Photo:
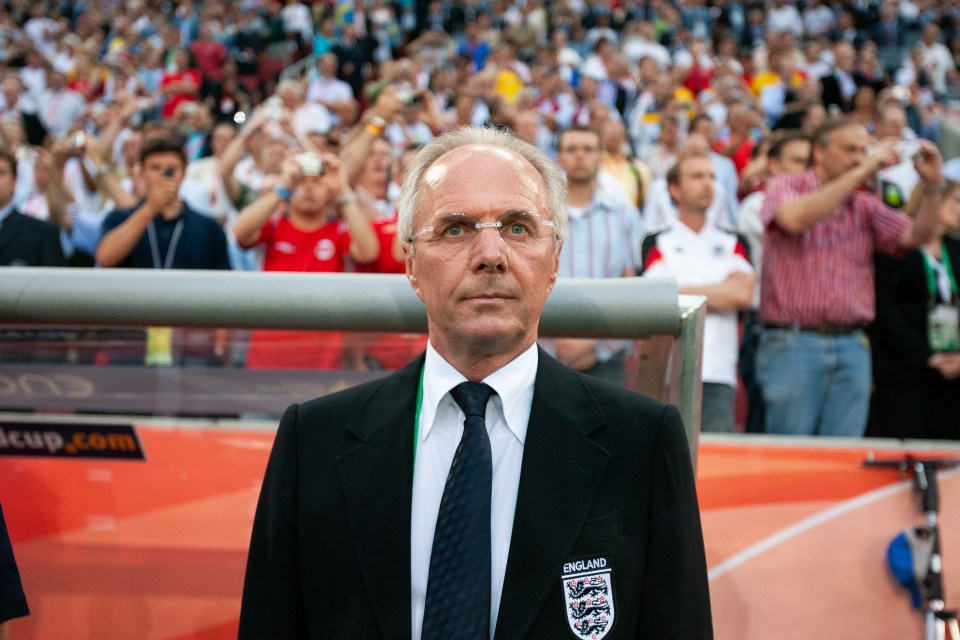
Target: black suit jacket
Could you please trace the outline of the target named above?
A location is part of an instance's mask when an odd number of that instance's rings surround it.
[[[927,361],[932,354],[928,337],[928,321],[929,299],[928,282],[922,252],[918,249],[909,252],[901,259],[877,253],[874,257],[877,301],[875,321],[870,328],[874,378],[880,384],[897,386],[926,385],[939,376],[927,366]],[[944,242],[955,272],[960,272],[960,241],[947,236]]]
[[[64,257],[58,228],[51,224],[22,214],[14,210],[0,223],[0,266],[66,266],[66,261]]]
[[[561,580],[564,562],[604,556],[612,568],[615,620],[607,638],[691,639],[712,638],[705,556],[688,447],[678,410],[572,371],[541,352],[524,451],[515,519],[495,638],[572,638]],[[239,638],[407,638],[411,635],[410,540],[415,400],[423,356],[415,362],[383,379],[287,409],[269,461],[253,531],[240,620]]]

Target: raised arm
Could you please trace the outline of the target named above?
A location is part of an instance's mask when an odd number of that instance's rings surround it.
[[[843,201],[866,180],[874,175],[878,169],[888,163],[896,154],[894,143],[887,141],[880,144],[873,154],[857,165],[815,191],[803,195],[793,201],[782,204],[775,214],[774,220],[779,227],[790,233],[802,233],[836,210]]]
[[[347,176],[353,178],[358,174],[367,156],[374,141],[382,136],[385,126],[404,106],[396,89],[390,85],[381,90],[374,105],[363,115],[360,122],[351,133],[340,153],[340,157],[344,164]]]
[[[270,190],[242,209],[232,227],[232,231],[239,245],[244,248],[249,248],[257,244],[261,230],[273,213],[286,204],[279,194],[278,190],[292,192],[302,176],[301,169],[291,153],[283,162],[279,186],[277,190]]]

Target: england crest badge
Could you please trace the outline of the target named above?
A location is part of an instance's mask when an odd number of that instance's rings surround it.
[[[611,563],[607,557],[596,557],[568,562],[564,564],[561,580],[565,598],[566,616],[571,631],[577,639],[601,640],[613,629],[615,613]]]

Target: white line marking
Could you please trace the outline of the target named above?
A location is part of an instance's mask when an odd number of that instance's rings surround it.
[[[765,552],[806,532],[826,522],[911,488],[913,480],[906,480],[852,498],[806,518],[763,539],[708,570],[708,580],[713,581]],[[952,470],[947,472],[941,472],[938,478],[941,482],[948,478],[960,475],[960,470]]]

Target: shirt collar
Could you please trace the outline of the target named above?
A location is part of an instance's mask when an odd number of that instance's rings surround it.
[[[14,209],[14,203],[12,199],[11,199],[10,203],[0,209],[0,225]]]
[[[536,342],[505,366],[486,377],[482,380],[497,392],[494,402],[499,402],[508,427],[522,446],[525,440],[539,357]],[[420,411],[420,426],[419,439],[422,443],[430,435],[441,401],[454,402],[448,392],[467,379],[445,360],[428,341],[424,367],[422,401]]]

